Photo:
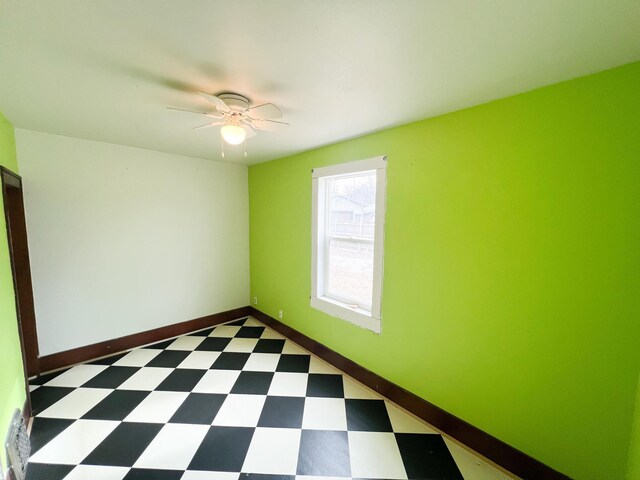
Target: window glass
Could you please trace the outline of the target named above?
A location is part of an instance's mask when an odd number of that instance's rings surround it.
[[[327,226],[325,227],[328,265],[324,295],[370,310],[372,304],[375,221],[376,181],[376,171],[371,171],[331,178],[326,182],[328,205]]]

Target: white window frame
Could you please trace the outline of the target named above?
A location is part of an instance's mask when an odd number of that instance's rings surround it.
[[[381,333],[381,308],[384,246],[384,231],[386,200],[386,178],[387,156],[381,156],[372,158],[312,169],[312,271],[310,303],[312,307],[330,315],[350,322],[363,328],[369,329],[376,333]],[[325,296],[325,272],[327,265],[324,228],[326,223],[327,205],[325,182],[328,178],[363,172],[368,172],[376,170],[376,207],[374,236],[373,281],[372,304],[370,310],[360,307],[354,307],[334,297]],[[359,241],[354,238],[349,241]]]

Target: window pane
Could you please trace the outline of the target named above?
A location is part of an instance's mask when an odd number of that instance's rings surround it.
[[[365,308],[370,309],[372,302],[373,280],[373,244],[355,243],[341,240],[331,239],[329,243],[329,257],[327,295],[347,303],[351,302]]]
[[[373,240],[375,227],[376,175],[375,171],[362,174],[358,174],[333,178],[328,181],[329,219],[329,226],[328,233],[332,236],[345,236]]]
[[[326,294],[346,302],[350,302],[369,309],[372,303],[373,269],[373,245],[375,226],[376,177],[375,171],[337,177],[327,180],[327,203],[328,210],[326,231],[329,238],[327,242],[328,273],[326,277]],[[348,241],[357,238],[360,242]]]

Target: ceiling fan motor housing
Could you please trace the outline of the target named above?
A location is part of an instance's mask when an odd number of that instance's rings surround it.
[[[249,108],[250,104],[249,100],[245,97],[241,95],[233,93],[223,93],[216,96],[224,101],[231,111],[239,113],[243,112]]]

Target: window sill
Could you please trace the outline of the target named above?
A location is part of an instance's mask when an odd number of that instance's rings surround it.
[[[381,322],[379,318],[373,317],[369,311],[358,308],[352,308],[341,302],[325,297],[318,298],[312,295],[310,303],[312,307],[329,315],[345,320],[358,326],[372,331],[375,333],[381,333]]]

